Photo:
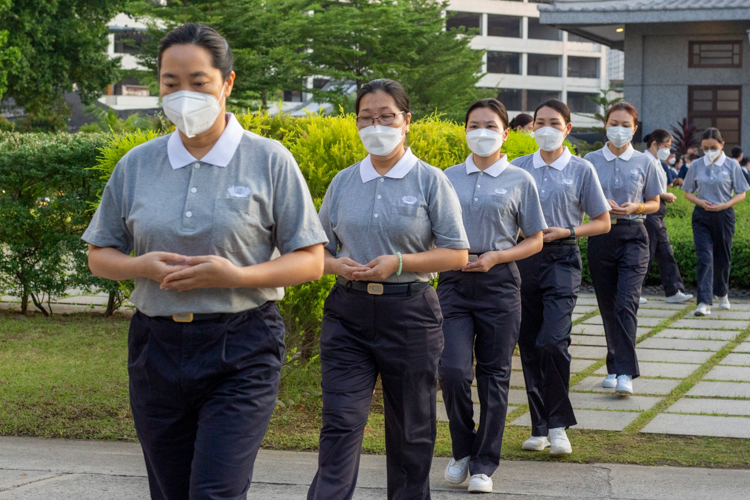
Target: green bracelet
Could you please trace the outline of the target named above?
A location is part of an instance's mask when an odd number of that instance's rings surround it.
[[[400,252],[396,252],[397,257],[398,255],[399,261],[399,265],[398,270],[396,274],[399,276],[401,275],[403,266],[402,254]]]

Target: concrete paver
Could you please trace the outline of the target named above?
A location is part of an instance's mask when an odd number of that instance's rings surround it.
[[[662,330],[656,334],[655,334],[653,338],[675,338],[699,340],[724,340],[728,341],[732,340],[738,335],[738,331],[728,330],[702,330],[680,329],[670,329],[672,328]]]
[[[678,363],[701,364],[708,360],[714,354],[713,352],[693,351],[660,350],[656,349],[643,349],[636,347],[636,354],[639,361],[654,362],[667,362]]]
[[[698,369],[699,365],[691,364],[667,363],[645,362],[640,362],[639,366],[641,378],[655,378],[659,377],[681,379],[685,378]],[[606,365],[598,369],[594,373],[603,377],[608,374]]]
[[[748,366],[750,366],[750,354],[737,353],[733,352],[729,354],[718,363],[721,365]]]
[[[675,310],[663,309],[659,309],[639,308],[637,315],[638,318],[645,317],[657,317],[662,319],[671,317],[675,314]],[[640,318],[639,323],[640,325]]]
[[[595,305],[583,305],[577,304],[573,311],[574,314],[585,314],[594,311],[599,308]]]
[[[664,318],[652,317],[638,317],[637,323],[639,327],[655,327],[664,320]],[[603,325],[603,321],[602,316],[598,315],[590,318],[584,321],[583,324]]]
[[[750,400],[717,399],[711,398],[694,398],[686,397],[680,399],[664,411],[667,413],[686,413],[716,415],[750,416]]]
[[[750,320],[750,311],[732,311],[722,310],[712,306],[711,315],[704,320],[711,320],[715,319],[724,320]],[[683,317],[686,319],[696,319],[692,311],[690,311]]]
[[[606,338],[602,335],[571,335],[571,345],[586,346],[607,346]]]
[[[687,351],[712,351],[717,352],[728,343],[727,341],[711,340],[670,339],[666,338],[658,338],[652,337],[638,343],[638,348],[645,349],[661,349]]]
[[[595,360],[579,359],[572,359],[570,369],[572,373],[578,373],[584,370],[596,362]],[[514,356],[512,359],[512,370],[517,371],[522,371],[522,362],[520,356]]]
[[[704,380],[735,381],[750,382],[750,367],[719,366],[715,366],[704,376]]]
[[[750,342],[746,341],[741,343],[732,351],[735,353],[750,353]]]
[[[596,325],[581,323],[583,324],[574,325],[572,328],[572,334],[597,335],[605,336],[605,334],[603,325]],[[637,327],[637,336],[639,337],[648,333],[651,331],[651,328],[645,327]]]
[[[681,383],[681,380],[663,379],[655,379],[639,378],[633,381],[633,387],[635,395],[664,395],[668,394]],[[573,391],[590,391],[614,394],[615,388],[603,388],[602,383],[603,377],[599,376],[595,376],[586,378],[570,389]]]
[[[640,431],[646,433],[653,433],[677,435],[710,436],[717,437],[750,438],[750,418],[736,417],[672,414],[663,413],[658,415]]]
[[[571,403],[574,409],[612,410],[625,411],[644,411],[649,409],[663,399],[659,397],[636,396],[622,397],[612,394],[599,394],[571,392],[570,397]]]
[[[583,429],[617,431],[621,431],[641,415],[637,412],[606,411],[588,410],[576,410],[575,414],[578,424],[572,428]],[[513,421],[510,425],[527,426],[531,426],[531,421],[529,412],[525,414]]]
[[[657,309],[677,311],[682,309],[686,307],[686,303],[679,304],[667,303],[662,300],[656,300],[649,298],[647,303],[639,306],[639,311],[643,309]]]
[[[606,347],[586,346],[570,346],[569,351],[570,355],[575,358],[592,359],[600,359],[606,356],[607,351]]]
[[[750,399],[750,384],[737,382],[720,382],[700,381],[685,394],[688,396],[699,396],[725,398],[741,398]]]
[[[680,319],[670,325],[673,328],[708,329],[719,329],[740,330],[744,330],[750,325],[750,321],[744,321],[705,319]]]

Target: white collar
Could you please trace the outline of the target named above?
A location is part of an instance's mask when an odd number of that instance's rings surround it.
[[[208,153],[200,160],[200,162],[222,167],[226,167],[234,155],[239,145],[244,134],[244,130],[232,113],[226,113],[227,123],[224,131],[216,143]],[[199,161],[191,155],[185,147],[177,130],[174,131],[169,138],[167,150],[170,163],[172,168],[176,170]]]
[[[507,155],[504,154],[500,159],[489,167],[482,171],[476,165],[473,159],[473,154],[470,154],[465,162],[467,175],[479,172],[483,172],[493,177],[497,177],[506,169],[509,164],[507,160]]]
[[[657,164],[661,166],[661,161],[648,150],[645,150],[644,154],[648,155],[650,158],[657,162]]]
[[[562,155],[550,165],[548,165],[552,167],[561,172],[569,162],[572,156],[572,154],[567,147],[565,147]],[[537,150],[533,156],[533,164],[534,168],[541,168],[547,166],[546,162],[545,162],[541,156],[541,150]]]
[[[715,165],[719,166],[723,166],[726,161],[726,156],[724,152],[722,152],[720,156],[714,163]],[[708,157],[704,155],[704,163],[706,166],[710,166],[712,164],[708,158]]]
[[[621,159],[625,161],[629,161],[635,151],[631,144],[629,144],[627,149],[623,153],[618,156],[615,155],[608,146],[609,142],[601,149],[605,158],[608,162],[616,159],[617,158]]]
[[[398,179],[404,178],[418,162],[417,158],[413,153],[409,147],[402,157],[383,177]],[[360,162],[359,170],[362,182],[366,183],[377,178],[381,177],[375,169],[372,163],[370,154],[365,159]]]

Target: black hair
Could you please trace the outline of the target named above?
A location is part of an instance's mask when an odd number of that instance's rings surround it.
[[[488,99],[483,99],[476,102],[470,106],[466,114],[465,121],[465,125],[468,125],[469,116],[474,110],[482,108],[490,109],[493,112],[498,115],[505,129],[509,128],[508,116],[506,108],[503,103],[493,98],[486,98]]]
[[[717,140],[720,144],[725,142],[718,128],[712,127],[708,127],[703,133],[701,138],[702,140],[713,139]]]
[[[750,161],[750,158],[744,158],[739,162],[740,164],[740,165],[744,167],[747,166]]]
[[[671,133],[663,129],[655,129],[649,134],[644,137],[643,140],[647,148],[650,148],[654,142],[665,143],[673,140]]]
[[[736,159],[740,157],[743,153],[742,147],[736,146],[731,149],[731,158]]]
[[[359,114],[360,105],[363,97],[368,94],[382,91],[391,96],[394,100],[397,108],[404,113],[410,113],[410,102],[408,94],[404,88],[399,82],[390,79],[382,78],[363,84],[357,94],[355,102],[355,113]]]
[[[559,113],[563,118],[566,125],[570,123],[571,119],[569,107],[563,102],[557,99],[551,99],[541,103],[535,110],[533,118],[535,122],[539,110],[546,107],[551,108]]]
[[[535,120],[531,115],[524,113],[520,113],[510,121],[509,127],[513,130],[522,129]]]
[[[160,70],[163,53],[169,48],[176,45],[195,45],[204,48],[211,54],[212,66],[220,71],[225,80],[231,75],[234,60],[233,55],[225,38],[217,31],[213,27],[203,24],[193,23],[180,26],[172,30],[168,33],[160,40],[158,49],[157,66]]]

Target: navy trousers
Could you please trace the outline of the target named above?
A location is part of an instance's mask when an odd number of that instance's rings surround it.
[[[572,313],[576,303],[581,280],[581,260],[578,245],[554,243],[544,245],[542,252],[517,262],[521,276],[522,316],[519,341],[519,345],[532,423],[532,436],[547,436],[549,429],[572,426],[577,423],[569,397],[570,365],[571,357],[568,351],[571,341]]]
[[[275,406],[284,352],[284,325],[275,303],[267,303],[259,308],[230,316],[224,321],[199,321],[191,323],[176,323],[169,318],[151,318],[139,312],[132,317],[128,343],[128,366],[131,405],[136,429],[144,454],[152,500],[246,499],[252,476],[254,462]]]
[[[382,381],[385,408],[385,430],[387,477],[387,499],[392,500],[430,499],[429,477],[437,429],[436,402],[437,368],[443,346],[442,315],[436,292],[431,286],[410,294],[374,295],[349,289],[337,283],[325,302],[320,339],[323,401],[318,470],[308,492],[308,500],[339,500],[352,498],[356,484],[363,437],[370,410],[372,396],[378,373]]]
[[[735,228],[735,212],[733,207],[719,212],[711,212],[696,206],[692,216],[692,226],[697,259],[698,303],[712,304],[714,295],[721,297],[728,295],[731,261],[731,249]]]
[[[490,477],[498,467],[508,403],[512,356],[519,336],[521,317],[520,276],[516,263],[498,264],[485,273],[453,271],[441,273],[437,291],[444,317],[443,330],[445,342],[439,366],[439,378],[451,432],[453,455],[457,460],[470,455],[469,469],[471,474],[485,474]],[[476,379],[480,404],[479,425],[476,429],[471,391],[474,374],[474,355],[476,355]]]
[[[674,295],[678,292],[685,292],[685,287],[680,272],[679,268],[674,257],[674,252],[671,245],[664,220],[666,212],[666,205],[664,201],[661,201],[660,210],[655,213],[647,215],[644,223],[647,231],[649,243],[649,262],[647,268],[647,274],[653,261],[656,260],[661,281],[664,290],[667,297]],[[646,279],[644,275],[644,286]]]
[[[629,375],[636,379],[640,373],[635,348],[637,332],[637,314],[642,285],[647,271],[649,252],[647,231],[643,223],[613,225],[609,233],[590,237],[588,243],[588,263],[604,327],[608,350],[607,357],[608,374]]]

